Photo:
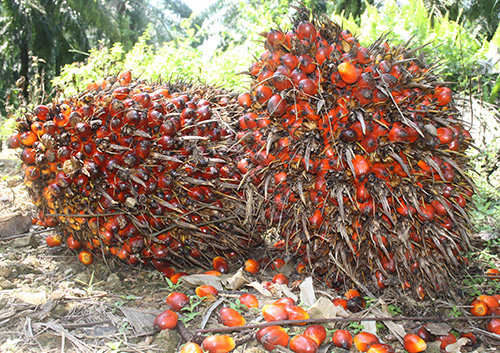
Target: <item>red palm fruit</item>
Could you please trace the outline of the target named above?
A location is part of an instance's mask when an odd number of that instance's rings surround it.
[[[285,172],[279,172],[274,175],[274,178],[275,184],[279,184],[285,182],[287,177],[287,173]]]
[[[285,308],[288,314],[288,320],[305,320],[309,319],[309,314],[302,308],[298,306],[294,305],[286,305]],[[297,324],[300,325],[305,325],[305,323],[300,323],[302,324]]]
[[[313,96],[317,93],[317,89],[318,89],[316,85],[311,79],[307,78],[302,80],[301,80],[298,85],[298,89],[304,93],[306,95]]]
[[[267,304],[269,305],[265,305],[262,309],[262,313],[264,318],[266,322],[279,321],[288,320],[288,313],[283,305],[275,304]]]
[[[37,105],[33,110],[33,114],[41,121],[45,121],[49,113],[49,109],[47,106],[43,105]]]
[[[219,271],[221,273],[228,273],[229,271],[229,267],[227,262],[223,257],[219,256],[213,258],[213,267],[215,271]]]
[[[490,269],[489,269],[485,272],[488,277],[494,277],[491,279],[498,281],[500,281],[500,278],[497,277],[500,277],[500,270],[496,268],[492,268]]]
[[[245,262],[244,267],[245,271],[250,272],[248,273],[254,274],[258,273],[260,269],[260,265],[259,264],[256,260],[252,259],[249,259]]]
[[[349,289],[345,294],[345,296],[348,300],[353,298],[356,297],[360,297],[361,295],[358,290],[354,289]]]
[[[172,310],[178,312],[180,312],[182,308],[183,308],[190,303],[189,297],[183,293],[177,292],[173,292],[168,295],[166,299],[166,303],[170,308]]]
[[[258,308],[259,304],[257,299],[253,294],[247,293],[243,293],[239,298],[240,303],[243,305],[244,305],[249,308]]]
[[[316,52],[315,58],[318,65],[320,66],[328,59],[331,52],[331,48],[328,46],[326,47],[319,47]]]
[[[346,311],[347,309],[347,301],[346,299],[338,298],[334,298],[333,300],[332,298],[332,303],[337,306],[342,306]]]
[[[364,309],[366,305],[365,300],[365,299],[360,296],[357,296],[347,300],[347,309],[352,312],[358,312]]]
[[[180,353],[203,353],[203,351],[201,347],[197,344],[193,342],[188,342],[190,343],[187,343],[181,348]]]
[[[353,342],[358,350],[362,352],[366,352],[369,348],[370,346],[374,344],[379,343],[379,339],[374,335],[370,333],[366,332],[363,331],[354,336],[353,341]]]
[[[271,265],[272,269],[277,270],[281,268],[285,263],[285,261],[284,260],[280,258],[275,258],[277,259],[274,259]]]
[[[272,47],[270,48],[276,49],[282,44],[285,42],[285,36],[282,31],[276,29],[272,29],[272,30],[268,32],[266,39],[267,39],[267,44],[268,44]]]
[[[287,347],[289,341],[289,337],[286,331],[282,327],[278,326],[268,326],[261,329],[256,332],[256,338],[259,343],[261,343],[264,348],[269,351],[273,351],[278,345],[283,347]]]
[[[173,311],[168,309],[161,313],[154,319],[153,326],[155,330],[160,331],[167,329],[173,330],[177,326],[178,318],[177,314]]]
[[[348,84],[352,84],[357,82],[359,78],[360,74],[355,65],[351,63],[346,62],[342,62],[344,63],[339,64],[337,68],[340,76],[343,81]]]
[[[500,304],[500,294],[495,294],[493,295],[492,296],[499,301]]]
[[[310,42],[311,43],[315,41],[317,33],[315,26],[309,22],[305,21],[302,21],[297,27],[295,31],[299,39],[304,39]]]
[[[451,102],[452,94],[452,90],[447,87],[436,86],[435,92],[433,96],[433,97],[437,102],[438,106],[444,106]]]
[[[62,239],[60,234],[53,234],[55,235],[50,235],[46,237],[46,244],[50,247],[57,247],[61,245],[62,243]]]
[[[289,297],[283,297],[273,302],[273,304],[276,304],[285,306],[294,305],[296,304],[295,300]]]
[[[308,218],[310,226],[314,229],[318,229],[320,227],[324,220],[322,213],[320,209],[316,209],[313,214],[313,215]]]
[[[311,57],[307,54],[303,54],[298,57],[299,65],[299,67],[304,73],[309,74],[313,73],[316,69],[316,65]]]
[[[291,339],[289,343],[289,347],[293,352],[298,353],[316,353],[318,350],[318,345],[315,340],[307,336],[303,335],[297,335]]]
[[[27,149],[23,149],[20,156],[21,160],[26,164],[35,164],[36,159],[36,153],[34,149],[30,148],[25,148]]]
[[[75,239],[73,235],[70,235],[66,240],[66,244],[68,248],[74,250],[78,250],[82,245],[79,241]]]
[[[6,143],[8,148],[11,149],[16,149],[20,147],[21,145],[21,143],[19,139],[20,135],[20,133],[16,133],[8,137]]]
[[[234,340],[231,336],[223,335],[215,335],[206,337],[203,341],[202,346],[203,350],[209,353],[227,353],[231,351],[235,348],[235,344]]]
[[[307,74],[301,70],[300,69],[297,69],[293,70],[290,76],[290,77],[292,81],[295,86],[298,86],[301,81],[308,78]]]
[[[121,72],[120,72],[117,78],[117,82],[122,86],[126,86],[131,80],[132,76],[131,75],[131,71],[129,70],[125,70]]]
[[[249,93],[242,93],[238,95],[238,101],[239,105],[246,109],[247,109],[252,105],[252,101],[251,97]]]
[[[350,350],[351,347],[353,343],[353,339],[351,334],[349,331],[345,330],[336,330],[334,334],[333,333],[332,341],[335,346],[341,348],[348,350]]]
[[[417,335],[412,333],[407,333],[404,338],[404,347],[408,352],[409,353],[416,353],[424,351],[427,347],[426,341]]]
[[[500,319],[494,318],[495,319],[491,319],[486,325],[486,329],[490,332],[500,335]]]
[[[380,343],[376,343],[374,344],[373,344],[368,348],[367,353],[395,353],[395,352],[394,348],[387,344]]]
[[[489,315],[494,316],[500,316],[500,307],[495,307],[490,309],[491,313],[490,311]]]
[[[437,129],[437,135],[439,139],[441,144],[448,144],[452,142],[454,138],[454,133],[452,129],[445,127],[441,127]]]
[[[38,136],[32,131],[24,131],[26,132],[22,132],[19,136],[19,141],[25,146],[29,147],[33,145],[38,139]]]
[[[494,296],[485,295],[481,295],[476,299],[481,300],[487,304],[488,308],[493,309],[491,308],[499,307],[500,303],[499,302]]]
[[[283,284],[287,285],[289,284],[289,280],[288,279],[283,273],[278,273],[273,277],[272,282],[278,284]]]
[[[320,325],[311,325],[305,330],[303,334],[308,337],[312,338],[317,344],[319,347],[325,341],[326,337],[326,330],[324,326]]]
[[[421,327],[420,328],[417,333],[418,336],[422,338],[425,342],[431,342],[435,340],[436,338],[435,336],[426,329],[425,325]]]
[[[245,325],[246,321],[244,317],[234,309],[226,307],[225,307],[220,310],[220,321],[224,326],[231,327],[241,326]]]
[[[267,110],[270,116],[275,117],[279,117],[283,116],[286,112],[287,108],[287,103],[280,95],[276,94],[271,97],[267,103]]]
[[[271,88],[265,85],[259,85],[255,90],[254,92],[258,103],[263,104],[267,102],[271,97],[273,94],[273,92]]]
[[[360,155],[356,155],[352,162],[356,176],[357,177],[359,177],[368,174],[370,170],[370,165],[366,158]]]
[[[457,341],[455,336],[450,332],[448,335],[445,335],[436,337],[436,341],[437,340],[441,342],[440,347],[441,350],[445,350],[448,345],[456,342]]]
[[[80,252],[78,256],[80,262],[84,264],[85,265],[89,265],[93,263],[93,255],[88,250],[84,250]]]
[[[201,285],[203,286],[198,286],[195,290],[196,293],[199,298],[202,298],[212,300],[218,295],[218,293],[217,289],[210,285]]]
[[[370,54],[368,50],[364,47],[359,47],[356,55],[356,59],[358,63],[363,64],[368,64],[370,61]]]
[[[470,341],[465,345],[468,346],[474,346],[477,344],[477,340],[475,336],[472,332],[468,332],[461,334],[460,338],[466,338]]]
[[[488,305],[482,300],[475,299],[471,304],[472,308],[471,306],[470,312],[475,316],[485,316],[488,312]]]

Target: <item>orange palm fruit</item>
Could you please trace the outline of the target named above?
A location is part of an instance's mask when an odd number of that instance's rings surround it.
[[[427,348],[427,344],[426,341],[419,336],[415,334],[411,333],[407,333],[404,338],[404,347],[408,352],[409,353],[418,353],[423,351]]]
[[[231,327],[241,326],[245,325],[246,321],[244,317],[234,309],[226,307],[225,307],[220,310],[220,321],[224,326]]]

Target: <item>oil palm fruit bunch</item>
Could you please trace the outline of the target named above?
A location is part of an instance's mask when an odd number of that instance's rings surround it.
[[[23,163],[24,181],[35,204],[39,208],[38,225],[57,226],[69,248],[84,249],[87,258],[91,251],[100,254],[110,253],[129,263],[151,263],[161,270],[172,264],[184,266],[188,263],[204,266],[217,254],[239,254],[260,241],[239,222],[246,212],[241,206],[242,192],[238,190],[241,179],[234,162],[234,134],[231,124],[240,108],[234,95],[219,89],[182,83],[148,85],[142,82],[131,80],[131,71],[126,71],[98,85],[93,84],[79,96],[46,105],[40,105],[17,121],[18,132],[9,139],[9,147],[22,147],[20,157]]]
[[[469,244],[471,198],[474,186],[466,174],[468,159],[464,153],[471,143],[471,136],[464,126],[450,90],[435,75],[423,57],[407,43],[391,47],[384,37],[364,48],[349,31],[326,19],[312,18],[307,10],[297,9],[298,13],[289,32],[275,29],[261,35],[265,37],[263,54],[248,68],[253,82],[250,91],[239,95],[239,103],[246,110],[239,119],[238,141],[245,151],[238,161],[238,168],[251,188],[253,204],[260,208],[261,219],[266,225],[268,243],[302,257],[302,265],[334,287],[350,279],[377,289],[396,284],[401,288],[412,288],[418,297],[444,289],[466,260],[462,254]]]

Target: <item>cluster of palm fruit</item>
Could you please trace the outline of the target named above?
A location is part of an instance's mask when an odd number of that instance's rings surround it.
[[[110,252],[131,263],[151,262],[162,270],[170,262],[182,266],[186,261],[200,265],[218,253],[230,257],[259,243],[261,234],[273,248],[297,255],[299,272],[313,273],[335,287],[349,280],[380,288],[395,284],[405,288],[412,287],[421,298],[425,291],[443,289],[465,261],[461,253],[468,246],[470,201],[474,186],[465,173],[468,161],[464,153],[471,141],[452,98],[452,91],[435,77],[423,58],[405,45],[390,47],[383,37],[369,47],[362,47],[353,35],[327,19],[310,19],[308,11],[300,8],[291,31],[272,30],[265,34],[265,52],[248,70],[253,79],[250,92],[235,96],[217,89],[178,84],[152,85],[132,81],[128,70],[103,85],[95,85],[81,95],[52,105],[40,106],[17,122],[19,132],[11,140],[11,145],[21,144],[26,184],[40,212],[40,225],[58,225],[68,243],[105,253]]]
[[[68,246],[76,250],[83,246],[86,255],[90,249],[100,253],[111,253],[130,263],[149,262],[168,274],[172,274],[170,263],[182,266],[189,262],[202,266],[217,253],[239,253],[256,242],[247,230],[242,228],[239,219],[245,216],[245,210],[240,207],[242,194],[238,189],[242,177],[233,171],[232,147],[234,140],[230,124],[239,108],[236,99],[221,90],[184,84],[152,85],[131,81],[131,71],[124,71],[117,77],[97,85],[80,96],[47,105],[40,105],[17,121],[18,133],[9,140],[12,147],[22,146],[21,158],[25,175],[24,181],[35,204],[39,208],[38,224],[46,226],[58,226]],[[88,256],[80,256],[83,263],[91,262]]]
[[[300,9],[293,28],[287,32],[272,30],[265,34],[265,50],[258,61],[251,65],[249,72],[253,79],[251,92],[239,95],[239,102],[247,111],[239,120],[239,143],[245,147],[245,155],[238,161],[238,168],[253,185],[253,201],[260,205],[268,229],[276,228],[282,239],[276,245],[302,256],[301,269],[308,268],[335,287],[349,277],[382,288],[395,283],[405,288],[412,286],[421,297],[428,290],[442,289],[465,260],[460,253],[468,246],[470,226],[468,214],[474,186],[465,173],[468,161],[464,153],[472,141],[452,100],[452,91],[435,77],[427,63],[405,44],[390,48],[383,37],[368,47],[362,47],[353,35],[329,20],[310,20],[308,11]]]

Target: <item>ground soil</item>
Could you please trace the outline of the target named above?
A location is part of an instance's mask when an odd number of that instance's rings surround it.
[[[3,151],[0,155],[0,217],[17,217],[10,230],[0,234],[0,352],[176,352],[183,342],[176,331],[154,332],[153,321],[156,315],[167,308],[165,298],[174,289],[194,296],[194,287],[185,285],[178,288],[172,288],[160,274],[151,269],[126,266],[108,258],[96,258],[94,264],[86,267],[78,261],[76,255],[64,246],[49,248],[44,239],[54,231],[30,226],[29,216],[33,208],[22,182],[18,160],[11,152]],[[417,302],[408,297],[402,297],[391,291],[387,291],[371,301],[369,310],[355,315],[380,316],[434,316],[447,317],[460,315],[468,309],[461,305],[470,302],[471,292],[500,292],[500,284],[478,278],[470,278],[455,289],[456,300],[428,300]],[[194,305],[193,310],[182,314],[189,334],[206,323],[206,328],[222,327],[217,321],[218,306],[234,304],[242,291],[249,291],[257,296],[261,306],[276,299],[279,293],[267,297],[248,287],[243,287],[237,290],[223,290],[219,301]],[[418,329],[426,321],[408,320],[386,325],[363,322],[364,329],[376,330],[381,340],[390,344],[399,352],[403,351],[396,336]],[[458,333],[471,330],[481,340],[477,346],[461,351],[490,352],[498,351],[499,342],[483,334],[484,322],[472,320],[466,321],[446,322]],[[232,333],[239,344],[234,352],[265,352],[253,338],[255,329]],[[490,263],[498,265],[499,246],[490,244],[489,248],[477,251],[477,256],[488,256]],[[315,297],[335,298],[340,294],[319,283],[314,283]],[[246,280],[269,280],[276,272],[269,269],[254,277],[245,274]],[[262,322],[261,313],[257,310],[243,313],[249,323]],[[355,332],[361,328],[356,323],[338,323],[328,329],[343,327]],[[487,264],[472,265],[470,274],[481,276]],[[330,345],[323,345],[320,352],[342,352]],[[303,326],[289,328],[289,333],[302,332]],[[430,345],[427,352],[440,352],[436,346]],[[200,269],[183,269],[191,273],[200,272]],[[476,246],[483,247],[482,241],[477,237]],[[231,275],[238,271],[238,265],[231,269]],[[279,352],[291,352],[283,347]],[[299,296],[299,289],[293,292]],[[434,322],[439,326],[443,322]]]

